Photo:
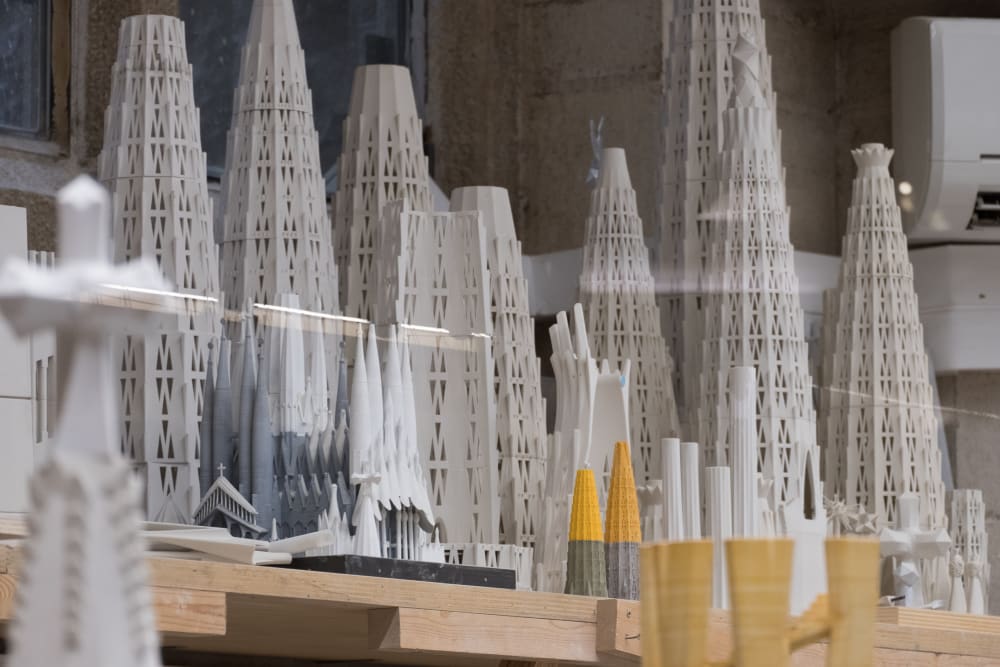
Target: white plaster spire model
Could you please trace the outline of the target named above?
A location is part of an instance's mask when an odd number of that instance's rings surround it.
[[[770,59],[766,53],[765,31],[758,0],[677,0],[673,5],[667,64],[663,163],[660,168],[658,277],[663,333],[679,366],[674,378],[682,424],[694,428],[700,403],[699,368],[701,362],[703,273],[707,267],[710,231],[714,222],[705,215],[715,208],[719,184],[719,157],[723,147],[723,114],[729,105],[734,82],[732,56],[740,33],[748,33],[761,51],[757,76],[761,96],[775,108],[771,82]],[[780,137],[773,120],[768,139],[774,146],[776,164],[780,164]]]
[[[596,357],[606,358],[612,366],[620,365],[627,359],[631,361],[629,404],[633,469],[637,485],[644,485],[661,477],[661,439],[680,435],[671,375],[673,363],[661,333],[660,315],[656,303],[655,282],[649,267],[649,253],[644,240],[642,221],[637,214],[635,190],[631,186],[624,148],[608,148],[603,151],[599,176],[591,195],[590,209],[586,224],[583,265],[579,283],[579,295],[586,314],[589,338]]]
[[[160,655],[140,533],[140,495],[130,468],[118,452],[117,383],[106,341],[108,334],[126,327],[138,330],[155,328],[151,320],[165,299],[155,294],[170,288],[151,257],[122,266],[113,266],[107,253],[109,199],[106,191],[88,177],[82,175],[58,193],[60,267],[49,270],[18,259],[9,260],[0,276],[0,312],[21,337],[39,329],[56,328],[67,341],[71,361],[56,445],[47,461],[37,468],[31,482],[30,534],[24,547],[15,615],[10,628],[8,664],[14,667],[46,667],[50,665],[100,665],[108,667],[159,667]]]
[[[534,323],[530,315],[528,285],[523,273],[521,245],[517,239],[507,190],[496,187],[467,187],[454,190],[451,197],[451,211],[480,210],[486,235],[487,267],[490,276],[491,310],[493,330],[492,350],[495,367],[494,383],[496,410],[498,448],[500,452],[500,537],[503,543],[534,547],[541,521],[540,517],[546,460],[545,402],[541,393],[539,360],[536,353]]]
[[[349,315],[373,321],[375,274],[381,251],[377,244],[379,223],[387,203],[406,198],[417,211],[428,211],[432,208],[427,161],[423,149],[422,123],[417,113],[409,69],[393,65],[369,65],[358,68],[355,72],[348,114],[343,123],[343,146],[338,165],[338,186],[334,201],[334,238],[336,259],[341,273],[341,299]]]
[[[549,440],[544,501],[541,513],[541,529],[535,547],[535,585],[538,590],[561,593],[565,587],[569,519],[576,471],[582,468],[594,468],[599,504],[604,506],[609,488],[615,442],[627,442],[629,433],[628,392],[630,361],[625,359],[623,369],[611,368],[606,359],[599,363],[591,356],[582,306],[575,304],[572,330],[565,312],[557,313],[556,324],[549,328],[552,350],[551,361],[557,384],[557,395],[555,429]]]
[[[331,235],[311,94],[306,78],[304,53],[300,44],[292,0],[254,0],[246,44],[242,51],[239,83],[234,96],[233,116],[228,136],[227,164],[224,177],[225,231],[222,241],[222,272],[227,308],[238,311],[250,303],[277,304],[278,294],[295,293],[303,309],[330,314],[338,312],[337,270],[334,260]]]
[[[350,409],[350,458],[349,467],[352,485],[360,484],[360,478],[354,478],[372,470],[372,442],[373,432],[371,411],[369,406],[370,398],[368,387],[368,376],[365,361],[364,328],[359,324],[357,328],[353,369]]]
[[[897,498],[908,491],[919,498],[919,526],[927,530],[947,527],[936,415],[906,239],[895,197],[895,185],[888,168],[893,152],[880,144],[867,144],[851,152],[859,170],[854,180],[839,281],[834,303],[832,342],[824,364],[831,370],[825,381],[826,472],[827,493],[878,515],[880,522],[891,527],[897,524]],[[945,563],[942,559],[936,577],[941,588],[934,593],[925,575],[925,596],[946,597]]]
[[[964,592],[967,597],[965,610],[969,613],[987,614],[986,601],[990,599],[988,593],[990,578],[988,539],[985,522],[986,509],[981,489],[956,489],[953,493],[951,501],[951,530],[955,552],[962,558],[963,564],[962,571],[958,573]]]
[[[724,144],[720,162],[720,189],[717,209],[712,212],[711,239],[704,300],[705,324],[701,370],[700,441],[711,444],[705,448],[707,466],[735,465],[732,449],[736,425],[730,417],[730,367],[737,366],[757,368],[757,463],[760,497],[758,536],[773,532],[796,539],[791,606],[793,613],[802,613],[825,584],[823,539],[826,531],[811,381],[798,286],[788,228],[788,212],[774,136],[774,112],[761,86],[759,52],[742,34],[733,52],[732,104],[723,115]],[[733,469],[734,484],[744,479]]]
[[[378,229],[377,284],[385,288],[379,291],[372,313],[378,326],[395,324],[405,331],[410,345],[418,439],[423,463],[428,474],[435,517],[443,523],[448,542],[499,544],[498,460],[493,392],[493,363],[490,339],[492,334],[485,235],[478,211],[453,213],[418,211],[405,200],[388,205]]]
[[[945,529],[922,529],[919,524],[919,498],[915,493],[906,492],[899,495],[896,500],[898,513],[893,528],[886,528],[881,531],[880,538],[881,545],[880,550],[882,556],[894,558],[892,569],[895,595],[904,598],[904,605],[908,607],[923,607],[925,602],[920,565],[920,561],[932,561],[944,558],[948,553],[952,543]]]
[[[119,370],[123,449],[144,481],[146,515],[151,520],[189,522],[200,497],[198,463],[200,452],[199,421],[203,406],[202,393],[209,355],[208,344],[219,333],[219,275],[197,108],[194,101],[191,71],[186,52],[183,23],[174,17],[145,15],[126,18],[121,25],[116,62],[112,70],[111,98],[105,117],[104,145],[99,160],[100,179],[112,194],[112,233],[116,263],[146,255],[156,260],[165,277],[181,292],[192,296],[174,318],[164,321],[160,331],[144,336],[124,336],[115,342],[115,365]]]

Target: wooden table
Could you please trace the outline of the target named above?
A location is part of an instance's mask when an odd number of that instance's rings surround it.
[[[321,661],[363,661],[407,665],[537,665],[568,664],[639,665],[638,603],[554,594],[502,590],[272,568],[153,558],[150,563],[158,621],[165,647],[206,654],[251,655]],[[1000,664],[1000,619],[915,610],[880,609],[876,637],[877,665],[979,667]],[[0,546],[0,624],[11,618],[16,582],[17,550]],[[711,612],[711,658],[724,659],[730,650],[727,613]],[[824,647],[819,644],[795,654],[794,665],[823,665]]]

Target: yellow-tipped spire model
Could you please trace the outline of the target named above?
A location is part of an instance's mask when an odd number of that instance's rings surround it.
[[[565,593],[603,597],[607,597],[607,591],[604,555],[604,543],[600,511],[594,475],[591,469],[577,470],[570,521]]]
[[[608,597],[637,600],[639,591],[638,548],[642,540],[637,496],[628,443],[620,441],[616,443],[606,510],[605,536],[605,554]]]

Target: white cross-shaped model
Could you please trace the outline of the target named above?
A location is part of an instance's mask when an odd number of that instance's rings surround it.
[[[919,528],[919,499],[917,495],[908,492],[900,495],[897,500],[897,529],[884,528],[880,536],[880,549],[882,557],[895,557],[895,566],[893,572],[896,596],[904,596],[904,605],[908,607],[922,607],[924,603],[918,559],[936,558],[946,555],[951,545],[951,540],[945,529],[925,530]]]
[[[130,468],[120,454],[115,385],[108,347],[109,334],[151,328],[151,315],[165,308],[164,292],[169,289],[154,261],[148,259],[117,267],[109,263],[109,202],[107,192],[91,178],[82,175],[58,193],[60,262],[56,270],[33,266],[21,259],[8,260],[0,272],[0,312],[19,336],[43,329],[56,329],[69,354],[64,404],[52,454],[34,473],[31,483],[30,535],[20,578],[19,602],[11,632],[10,667],[41,667],[49,665],[101,665],[105,667],[159,667],[160,656],[145,569],[138,490]]]

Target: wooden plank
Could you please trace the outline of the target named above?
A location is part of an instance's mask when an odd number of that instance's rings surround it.
[[[1000,617],[981,615],[961,614],[938,610],[920,609],[914,609],[899,607],[882,607],[877,610],[876,617],[877,622],[901,626],[941,630],[968,631],[990,633],[1000,635]]]
[[[224,593],[172,587],[152,587],[154,610],[157,616],[157,625],[160,632],[168,635],[187,636],[224,636],[226,632],[226,622],[227,618],[226,597]],[[16,579],[8,574],[0,574],[0,622],[7,622],[13,617],[16,601]]]
[[[151,559],[150,564],[153,584],[168,586],[183,582],[184,586],[197,589],[278,598],[285,600],[314,600],[327,601],[341,606],[371,608],[398,607],[582,622],[596,624],[596,598],[546,593],[492,589],[349,575],[183,560]]]
[[[634,601],[603,599],[597,602],[596,650],[601,659],[618,664],[640,664],[640,654],[639,602]]]
[[[533,618],[525,618],[515,623],[505,616],[465,613],[423,609],[401,608],[397,609],[375,609],[368,612],[369,648],[380,651],[418,652],[483,657],[496,660],[524,660],[597,663],[596,642],[596,628],[594,623]]]

